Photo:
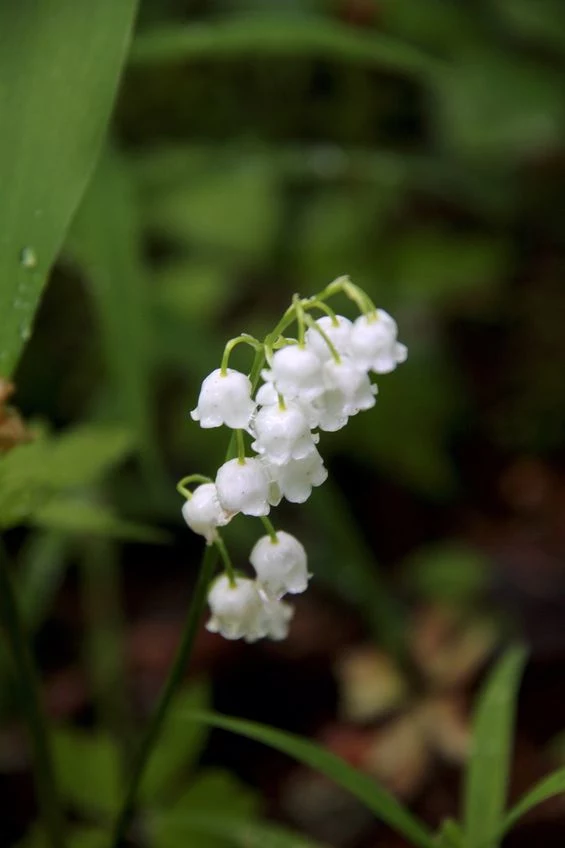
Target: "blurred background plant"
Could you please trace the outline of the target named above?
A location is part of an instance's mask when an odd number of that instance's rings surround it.
[[[381,378],[378,408],[325,440],[331,480],[301,509],[286,507],[284,521],[305,542],[315,579],[284,644],[240,646],[200,633],[187,689],[176,704],[141,797],[194,811],[192,831],[175,825],[134,835],[160,846],[301,845],[285,831],[236,830],[259,813],[332,846],[407,845],[372,819],[357,802],[271,751],[215,730],[210,737],[175,717],[188,707],[206,705],[311,736],[378,779],[433,825],[457,813],[459,776],[469,750],[469,705],[482,671],[507,637],[520,634],[532,648],[523,689],[510,797],[520,794],[562,757],[565,644],[564,511],[565,271],[565,7],[557,0],[142,0],[130,53],[123,56],[135,4],[100,2],[91,21],[77,3],[46,3],[31,39],[28,1],[0,12],[0,66],[7,85],[0,102],[8,127],[0,144],[3,193],[0,245],[1,363],[17,390],[2,389],[0,519],[25,624],[33,639],[64,798],[77,823],[76,844],[99,845],[95,826],[114,816],[123,772],[174,654],[197,570],[201,546],[182,523],[174,482],[194,469],[211,474],[224,450],[224,433],[201,430],[188,419],[202,377],[218,364],[225,339],[244,330],[260,336],[272,327],[294,291],[307,295],[346,272],[397,319],[411,355],[393,379]],[[0,774],[3,796],[0,844],[38,844],[28,751],[21,733],[11,668],[2,644]],[[508,838],[508,845],[562,844],[565,821],[559,798],[535,812]],[[228,527],[229,546],[244,563],[251,543],[248,524]],[[196,812],[221,809],[233,816],[226,829],[199,822]],[[112,119],[102,144],[121,66],[125,62]],[[56,256],[33,326],[30,320]]]

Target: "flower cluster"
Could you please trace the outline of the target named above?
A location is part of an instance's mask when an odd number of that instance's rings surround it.
[[[212,614],[207,627],[229,639],[286,638],[293,607],[281,600],[283,595],[304,592],[309,580],[306,552],[298,540],[283,531],[276,531],[267,516],[283,498],[293,503],[303,503],[328,475],[318,448],[319,431],[334,432],[344,427],[351,416],[375,406],[377,389],[368,375],[389,373],[407,358],[407,348],[397,341],[397,325],[391,316],[376,307],[365,293],[347,278],[339,278],[314,298],[295,298],[276,328],[263,342],[245,334],[229,341],[221,365],[204,379],[192,418],[205,429],[224,425],[236,431],[226,462],[218,470],[214,481],[194,474],[179,483],[179,490],[187,499],[182,512],[188,526],[218,548],[226,569],[210,587],[208,599]],[[268,532],[253,548],[249,559],[257,577],[253,579],[235,573],[219,531],[238,514],[260,517]],[[255,349],[255,362],[250,377],[227,366],[233,348],[243,342]],[[353,321],[332,311],[325,301],[336,293],[344,293],[357,304],[361,314]],[[298,328],[297,338],[287,338],[283,332],[295,321]],[[185,487],[189,482],[201,482],[193,493]],[[324,314],[315,321],[310,312],[316,309]],[[252,455],[245,446],[250,438]]]

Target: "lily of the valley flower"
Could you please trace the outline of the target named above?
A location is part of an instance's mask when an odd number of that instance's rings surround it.
[[[204,536],[208,544],[212,543],[217,537],[217,528],[225,525],[231,520],[231,515],[223,509],[219,501],[216,485],[212,483],[206,483],[197,487],[192,495],[183,506],[182,513],[187,525],[196,533]]]
[[[270,480],[266,468],[259,459],[246,457],[243,461],[234,458],[223,464],[217,472],[216,485],[219,501],[223,509],[229,513],[240,513],[253,516],[266,516],[270,510],[269,496],[270,488]]]
[[[256,572],[258,581],[268,597],[278,599],[287,593],[294,594],[304,592],[307,588],[309,577],[307,566],[307,556],[303,545],[292,535],[284,531],[277,531],[274,538],[267,536],[262,537],[255,545],[250,554],[250,561]]]
[[[221,369],[217,369],[205,378],[202,384],[197,406],[191,413],[193,420],[198,421],[203,428],[211,428],[218,427],[224,424],[235,429],[246,428],[255,409],[255,403],[251,397],[251,384],[249,378],[240,372],[228,368],[223,374]]]

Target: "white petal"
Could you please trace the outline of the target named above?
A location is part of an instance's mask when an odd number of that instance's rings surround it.
[[[216,483],[219,501],[224,510],[229,513],[241,512],[247,515],[260,516],[268,514],[270,510],[269,497],[270,481],[267,471],[258,458],[246,458],[242,464],[238,459],[233,459],[223,464],[217,472]]]
[[[196,409],[191,412],[192,420],[199,421],[202,428],[210,428],[217,427],[223,424],[236,429],[245,429],[255,409],[255,403],[251,397],[251,385],[248,376],[229,368],[224,375],[220,369],[216,369],[203,381]]]
[[[270,536],[264,536],[256,543],[250,554],[250,561],[256,571],[258,580],[268,597],[277,599],[288,593],[299,593],[306,590],[308,583],[307,556],[304,547],[295,537],[284,531],[277,531],[275,543]]]

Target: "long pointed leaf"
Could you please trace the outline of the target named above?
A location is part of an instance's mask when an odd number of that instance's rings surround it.
[[[368,33],[338,24],[321,16],[291,16],[267,14],[238,15],[215,23],[192,24],[188,26],[165,26],[140,34],[133,45],[131,60],[141,64],[168,61],[226,57],[269,56],[299,57],[303,56],[365,64],[395,70],[410,76],[426,77],[437,70],[439,62],[409,44],[377,32]]]
[[[296,759],[302,763],[320,772],[351,793],[380,819],[398,832],[410,839],[413,844],[422,848],[430,848],[434,844],[433,839],[423,824],[408,812],[397,800],[373,779],[354,768],[337,756],[314,743],[291,734],[257,723],[208,712],[195,711],[185,715],[188,720],[199,721],[233,732],[264,743]]]
[[[50,269],[61,246],[65,233],[90,176],[108,120],[131,32],[137,0],[41,0],[19,0],[0,4],[0,115],[3,121],[0,142],[0,374],[10,374],[30,333],[31,322]]]
[[[147,276],[141,253],[141,235],[136,213],[134,189],[126,161],[107,144],[71,229],[68,246],[71,254],[77,260],[86,276],[99,322],[117,419],[126,424],[136,435],[136,441],[142,449],[142,456],[151,471],[160,465],[155,453],[156,438],[153,433],[150,412],[151,347],[152,339]]]
[[[515,717],[516,700],[521,676],[527,655],[522,647],[516,647],[508,651],[497,664],[491,673],[479,697],[473,729],[473,748],[466,775],[464,820],[465,848],[494,848],[500,844],[498,836],[503,819],[506,800]]]
[[[533,808],[544,801],[554,796],[565,792],[565,768],[562,768],[538,782],[536,786],[524,795],[514,807],[509,812],[504,820],[502,832],[506,832],[510,830],[518,820]]]

